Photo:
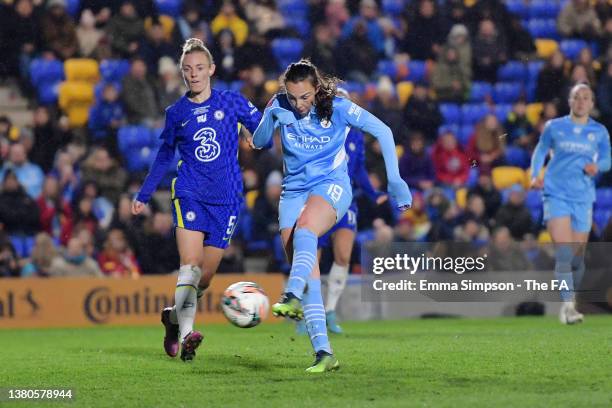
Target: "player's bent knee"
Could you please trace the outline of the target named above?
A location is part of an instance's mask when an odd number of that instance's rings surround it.
[[[177,282],[177,286],[186,285],[196,287],[199,283],[202,276],[202,272],[200,267],[195,265],[189,264],[180,266]]]

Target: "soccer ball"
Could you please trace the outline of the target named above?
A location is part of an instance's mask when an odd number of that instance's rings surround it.
[[[269,300],[262,288],[254,282],[238,282],[229,286],[224,293],[221,302],[221,308],[226,318],[234,325],[243,328],[248,328],[256,326],[267,316],[269,309]]]

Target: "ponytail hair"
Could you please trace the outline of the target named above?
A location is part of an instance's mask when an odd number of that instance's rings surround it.
[[[315,110],[319,120],[330,120],[333,113],[333,101],[337,93],[337,86],[340,81],[338,78],[321,74],[316,66],[307,59],[301,59],[300,61],[289,65],[281,78],[281,82],[286,90],[286,83],[291,82],[296,83],[305,80],[309,80],[312,85],[316,90],[315,99]]]
[[[207,57],[209,61],[210,65],[214,64],[213,58],[211,53],[208,49],[204,44],[202,40],[195,38],[188,38],[185,42],[182,48],[182,54],[180,60],[180,65],[182,68],[184,57],[188,54],[194,53],[196,52],[200,52],[204,53]]]

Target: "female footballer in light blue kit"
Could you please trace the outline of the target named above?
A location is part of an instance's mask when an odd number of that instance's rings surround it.
[[[344,147],[346,136],[352,127],[368,132],[378,139],[382,149],[388,180],[388,192],[401,209],[410,207],[412,199],[408,186],[399,175],[398,164],[392,132],[382,121],[349,100],[336,96],[336,78],[322,77],[315,66],[305,59],[290,65],[285,71],[282,82],[285,93],[276,94],[264,112],[263,118],[253,136],[253,147],[260,148],[267,144],[276,128],[280,128],[284,159],[284,170],[283,191],[279,207],[279,220],[281,236],[288,258],[293,263],[282,300],[271,307],[275,316],[287,316],[298,320],[304,317],[316,358],[315,363],[306,372],[324,372],[339,368],[339,363],[332,353],[328,338],[325,315],[321,294],[320,274],[317,259],[317,240],[345,215],[352,201],[351,185],[347,170],[346,153]]]
[[[589,117],[594,105],[592,90],[585,84],[578,84],[572,88],[569,95],[570,115],[550,120],[546,125],[533,154],[531,169],[532,178],[531,185],[535,188],[544,188],[544,218],[555,246],[555,274],[557,279],[567,282],[569,290],[560,290],[563,303],[560,314],[560,321],[566,325],[583,321],[583,315],[575,309],[574,296],[574,286],[578,287],[584,273],[584,245],[587,241],[592,222],[592,207],[595,200],[595,184],[594,177],[600,172],[607,172],[611,166],[611,154],[609,133],[604,126]],[[552,155],[543,180],[539,175],[549,151]]]

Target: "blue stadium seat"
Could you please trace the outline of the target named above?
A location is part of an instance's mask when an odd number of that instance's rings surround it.
[[[579,39],[565,39],[560,42],[560,50],[568,59],[573,60],[576,58],[581,50],[586,47],[589,47],[589,45],[586,41]]]
[[[524,0],[509,0],[505,3],[509,11],[517,16],[522,19],[525,19],[529,17],[529,8],[527,4],[526,4]]]
[[[145,126],[123,126],[118,130],[117,139],[119,149],[124,156],[129,156],[128,152],[133,149],[139,149],[145,147],[149,147],[151,144],[151,130]]]
[[[102,79],[108,81],[121,81],[125,75],[129,72],[130,68],[130,64],[128,60],[105,59],[100,62],[100,71]]]
[[[509,61],[498,69],[497,74],[497,80],[505,82],[526,82],[528,76],[526,67],[524,63],[519,61]]]
[[[466,183],[466,187],[471,188],[475,187],[477,185],[479,176],[479,168],[477,167],[471,167],[469,173],[468,179]]]
[[[557,0],[532,0],[529,6],[529,16],[532,18],[540,18],[551,19],[556,18],[560,12],[561,8],[561,3]]]
[[[154,160],[155,156],[155,152],[149,146],[139,147],[138,146],[129,148],[124,156],[126,163],[127,168],[130,173],[146,171],[149,169]]]
[[[461,110],[462,124],[466,125],[472,125],[479,121],[490,112],[488,105],[484,104],[465,104],[461,106]]]
[[[21,234],[15,234],[9,236],[12,245],[18,257],[25,258],[29,257],[35,245],[35,237]]]
[[[287,27],[291,27],[295,29],[302,37],[309,37],[311,29],[310,23],[309,23],[306,15],[302,16],[303,15],[295,15],[290,15],[284,16]]]
[[[45,105],[50,104],[54,104],[57,102],[59,93],[59,88],[63,80],[58,80],[53,82],[44,82],[37,87],[38,100],[41,104]]]
[[[527,83],[527,84],[525,88],[525,95],[527,103],[531,103],[536,102],[536,98],[537,80],[532,80]]]
[[[396,16],[400,15],[403,11],[404,7],[404,0],[382,0],[382,8],[383,14],[392,16]]]
[[[448,103],[444,103],[439,106],[442,115],[444,119],[444,123],[451,124],[459,124],[461,120],[461,113],[459,105],[455,104]]]
[[[62,62],[58,60],[47,60],[40,58],[32,61],[29,68],[31,82],[37,88],[44,83],[55,83],[64,80],[64,67]]]
[[[397,73],[397,68],[394,61],[392,60],[381,60],[380,62],[379,60],[377,67],[377,71],[379,74],[388,76],[391,78],[395,78]]]
[[[159,14],[163,14],[168,15],[173,17],[177,17],[181,15],[182,0],[154,0],[157,7]]]
[[[480,82],[477,81],[473,82],[470,90],[469,101],[472,102],[485,102],[487,98],[492,96],[493,92],[493,89],[491,84],[487,82]]]
[[[593,219],[594,223],[595,223],[600,231],[601,231],[605,228],[609,221],[611,216],[612,216],[612,211],[608,210],[595,210],[593,214]]]
[[[452,123],[446,123],[439,127],[438,131],[438,135],[440,135],[448,132],[452,133],[456,136],[458,135],[460,128],[458,124]]]
[[[499,82],[494,85],[494,91],[493,98],[495,103],[513,103],[517,101],[521,95],[523,90],[522,84],[519,82]]]
[[[414,82],[417,82],[425,80],[426,68],[426,61],[413,60],[408,63],[408,68],[409,72],[407,78],[404,79]]]
[[[470,138],[474,132],[474,126],[469,124],[467,125],[462,125],[459,131],[457,135],[456,133],[457,139],[458,141],[461,146],[465,147],[468,145]]]
[[[298,61],[301,55],[303,47],[303,43],[302,40],[294,38],[279,38],[272,41],[272,51],[278,64],[281,69],[285,69],[290,63]]]
[[[545,63],[544,61],[531,61],[527,64],[528,78],[528,82],[535,81],[537,81],[539,74]]]
[[[596,191],[595,209],[601,209],[612,210],[612,188],[598,188]]]
[[[508,165],[513,166],[520,167],[524,169],[528,168],[530,164],[530,158],[529,154],[525,149],[515,146],[507,146],[505,152],[505,157]]]
[[[499,121],[503,124],[506,120],[508,116],[512,109],[512,105],[510,104],[499,104],[494,107],[494,112]]]
[[[560,38],[557,28],[556,23],[556,19],[550,19],[532,18],[527,21],[526,28],[534,38],[547,38],[556,40]]]
[[[308,3],[301,0],[277,0],[276,3],[278,9],[283,16],[298,15],[305,16],[308,12]]]
[[[80,8],[80,0],[67,0],[66,5],[66,9],[69,15],[76,19],[78,12]]]

